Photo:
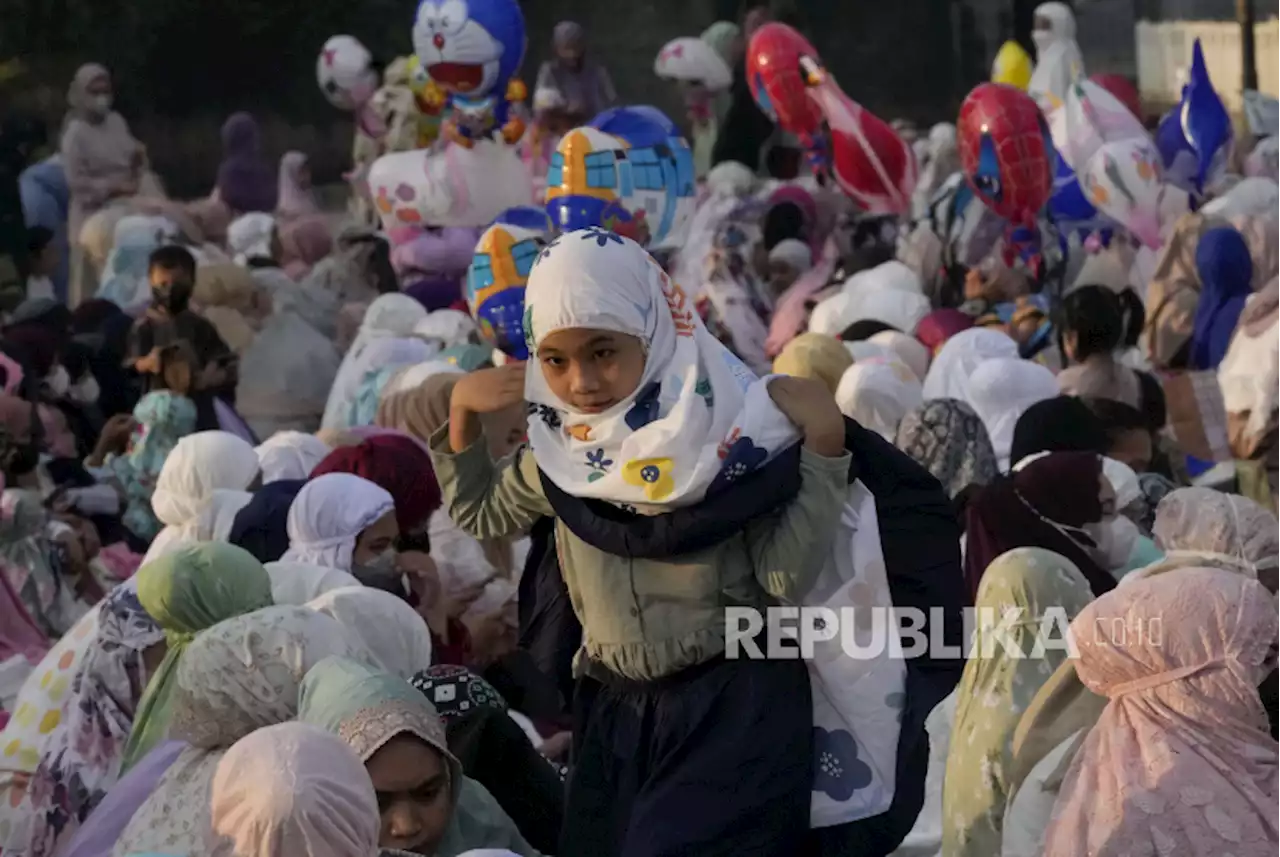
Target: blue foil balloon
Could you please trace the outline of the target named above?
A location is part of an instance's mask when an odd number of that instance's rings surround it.
[[[1175,186],[1190,193],[1197,192],[1198,159],[1194,149],[1183,133],[1180,108],[1175,108],[1166,114],[1161,120],[1157,128],[1154,139],[1161,158],[1166,180]]]
[[[1192,62],[1188,82],[1184,88],[1179,114],[1183,135],[1190,144],[1197,157],[1196,190],[1202,192],[1218,178],[1225,169],[1233,138],[1233,132],[1230,117],[1221,99],[1214,89],[1208,74],[1200,41],[1198,38],[1194,44]]]
[[[495,224],[487,229],[480,237],[467,273],[465,288],[468,305],[485,338],[509,356],[519,360],[528,360],[529,354],[525,332],[525,289],[530,271],[539,254],[546,245],[546,233],[513,225]]]
[[[515,206],[502,212],[496,217],[491,225],[499,225],[514,226],[540,233],[549,241],[554,231],[554,225],[544,209],[539,206]]]

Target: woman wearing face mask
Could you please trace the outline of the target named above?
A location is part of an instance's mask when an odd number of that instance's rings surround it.
[[[308,600],[338,586],[366,585],[394,593],[402,590],[402,576],[396,566],[395,542],[400,534],[393,497],[389,492],[369,481],[347,473],[331,473],[316,478],[306,484],[295,498],[289,510],[287,525],[290,547],[278,562],[268,565],[278,603],[283,592],[305,595]]]
[[[1114,514],[1114,489],[1103,476],[1101,456],[1085,452],[1063,452],[1043,455],[1019,466],[1014,472],[983,489],[970,500],[966,513],[965,574],[974,595],[986,569],[995,558],[1017,547],[1037,547],[1052,551],[1071,561],[1085,577],[1096,596],[1115,588],[1116,581],[1107,568],[1108,560],[1097,541],[1099,526],[1108,513]]]
[[[69,110],[65,121],[61,143],[61,153],[71,193],[69,228],[73,250],[69,305],[76,306],[85,298],[97,279],[97,272],[92,270],[79,241],[80,231],[86,219],[115,200],[131,197],[138,194],[143,171],[145,154],[142,145],[131,135],[127,122],[113,109],[113,85],[109,72],[103,66],[91,63],[81,67],[73,78],[68,94]]]
[[[340,735],[363,761],[378,795],[381,825],[378,844],[384,848],[443,857],[457,857],[472,848],[507,848],[524,857],[537,857],[538,853],[527,843],[494,798],[482,785],[464,776],[461,765],[448,749],[444,727],[431,702],[404,680],[345,659],[329,658],[312,667],[302,684],[297,719]]]

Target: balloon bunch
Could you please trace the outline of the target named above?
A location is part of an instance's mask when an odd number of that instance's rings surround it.
[[[469,148],[476,141],[497,135],[508,144],[517,142],[524,133],[524,121],[511,109],[527,97],[527,88],[516,76],[524,57],[526,46],[525,24],[518,0],[423,0],[418,7],[412,33],[416,57],[427,76],[446,96],[451,115],[444,125],[443,134],[452,141]]]
[[[1229,114],[1213,87],[1208,74],[1200,42],[1198,38],[1194,44],[1188,80],[1183,87],[1180,104],[1162,119],[1156,133],[1156,143],[1166,173],[1171,183],[1200,197],[1223,175],[1232,149],[1233,131]]]
[[[919,171],[911,148],[889,125],[849,98],[824,68],[815,48],[802,36],[786,24],[772,23],[760,27],[750,40],[745,61],[749,87],[758,106],[782,128],[798,137],[816,174],[832,176],[839,187],[870,214],[901,214],[909,211]]]
[[[647,105],[613,108],[595,117],[590,124],[565,133],[550,161],[546,184],[545,211],[556,227],[566,232],[598,225],[630,238],[654,252],[682,246],[696,205],[695,173],[691,149],[675,124],[658,109]]]

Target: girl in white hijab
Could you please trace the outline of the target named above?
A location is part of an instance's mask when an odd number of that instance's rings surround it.
[[[413,334],[415,327],[429,315],[425,308],[414,298],[399,293],[383,294],[368,307],[358,332],[339,369],[333,384],[322,421],[322,428],[341,428],[350,402],[357,392],[364,375],[357,362],[362,353],[369,344],[380,339],[407,337]]]
[[[321,476],[307,483],[295,498],[290,508],[286,526],[291,545],[278,562],[266,564],[272,580],[273,596],[277,603],[304,603],[334,588],[364,584],[387,589],[399,584],[400,576],[395,567],[396,555],[392,544],[399,534],[392,495],[377,485],[352,474],[334,473]]]
[[[1001,473],[1009,471],[1014,432],[1018,420],[1027,409],[1036,403],[1059,395],[1057,380],[1050,370],[1036,363],[1016,357],[1007,357],[984,361],[974,369],[968,380],[968,402],[983,422],[993,446]]]
[[[873,335],[866,341],[888,349],[911,370],[918,380],[923,381],[927,374],[930,362],[930,351],[915,337],[898,331],[886,330]]]
[[[157,518],[165,526],[152,543],[143,561],[144,565],[174,547],[198,541],[202,513],[217,491],[243,492],[250,488],[260,474],[258,458],[252,446],[235,435],[220,431],[208,431],[189,435],[181,439],[166,459],[158,478],[152,500],[152,506]]]
[[[1076,20],[1071,8],[1063,2],[1047,2],[1035,8],[1032,37],[1036,47],[1037,63],[1027,90],[1046,112],[1062,104],[1071,85],[1085,74],[1083,58],[1076,40]]]
[[[307,479],[315,467],[332,451],[331,447],[314,435],[296,431],[282,431],[274,434],[255,449],[261,467],[263,485],[278,481]]]

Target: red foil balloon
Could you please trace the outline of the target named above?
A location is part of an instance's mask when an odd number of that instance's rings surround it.
[[[1032,226],[1052,192],[1054,152],[1043,117],[1035,102],[1027,93],[1005,84],[984,83],[976,87],[962,103],[957,124],[958,142],[962,168],[969,185],[991,210],[1013,225]]]
[[[816,50],[806,39],[790,26],[776,22],[763,25],[751,36],[746,55],[746,69],[751,92],[758,106],[785,130],[801,137],[803,143],[817,134],[823,121],[821,110],[808,94],[807,89],[816,84],[823,75],[821,61]]]
[[[1090,77],[1091,81],[1106,90],[1125,106],[1135,117],[1142,118],[1142,113],[1140,96],[1138,90],[1131,80],[1123,75],[1107,73],[1100,73]]]
[[[817,87],[816,93],[830,127],[832,173],[841,189],[870,214],[904,214],[909,212],[913,193],[918,179],[918,170],[913,150],[888,124],[846,96],[832,80]]]

